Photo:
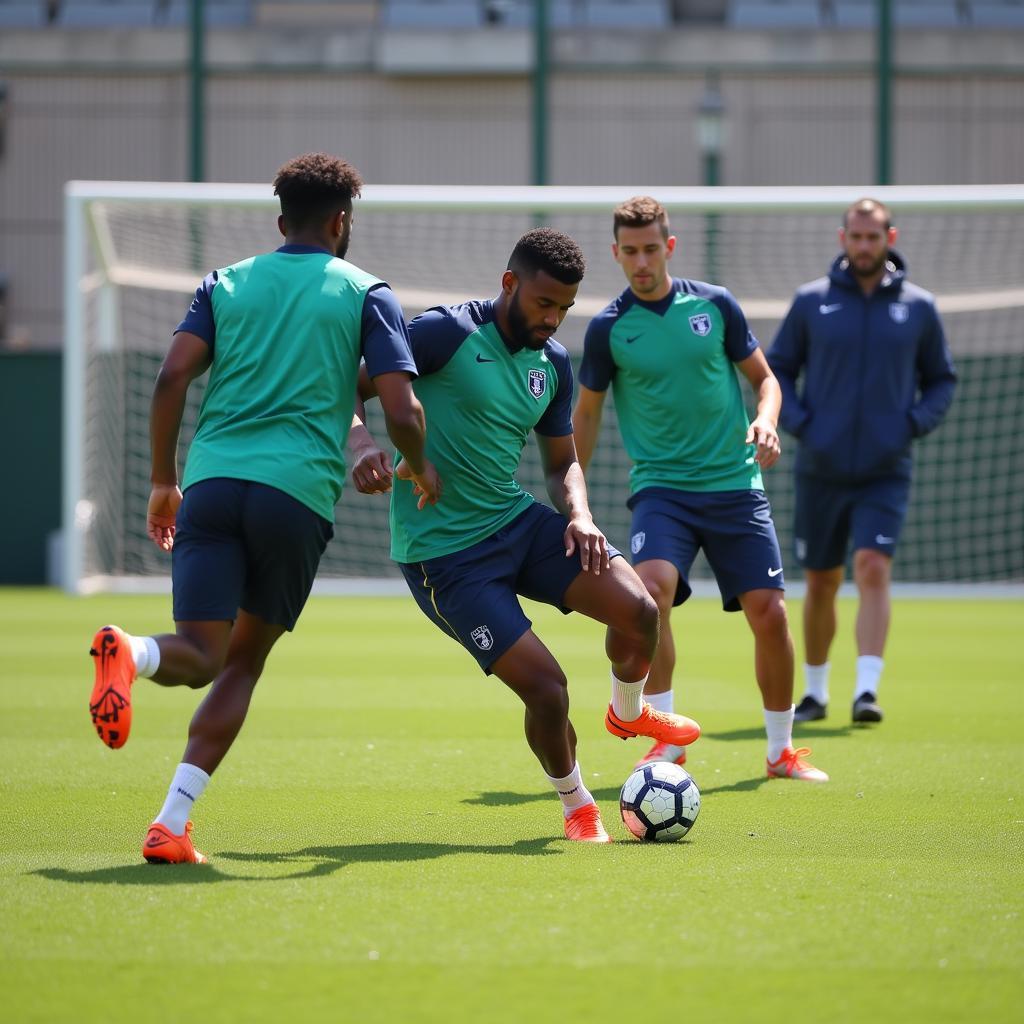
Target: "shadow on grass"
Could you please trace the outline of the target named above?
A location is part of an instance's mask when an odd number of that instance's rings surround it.
[[[858,727],[848,723],[839,727],[795,722],[793,726],[793,733],[795,738],[809,737],[830,737],[848,735],[858,731]],[[765,731],[763,726],[715,732],[703,732],[703,738],[726,741],[758,739],[764,739]]]
[[[182,884],[194,885],[228,881],[271,882],[328,876],[353,863],[393,863],[428,860],[454,854],[480,854],[510,856],[557,856],[561,851],[549,847],[556,841],[554,837],[544,837],[503,844],[389,843],[307,847],[293,852],[246,853],[226,851],[212,856],[213,863],[202,865],[153,865],[145,864],[77,871],[60,868],[43,868],[29,873],[49,880],[74,883],[156,886]],[[225,861],[278,865],[304,865],[304,869],[270,877],[254,877],[250,875],[237,875],[221,870],[220,863]]]

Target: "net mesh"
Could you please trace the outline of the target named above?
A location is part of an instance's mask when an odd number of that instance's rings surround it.
[[[910,512],[897,554],[895,576],[906,583],[1024,581],[1024,456],[1012,433],[1024,410],[1024,293],[1019,272],[1024,209],[972,210],[951,201],[950,207],[909,212],[898,219],[912,278],[936,293],[961,379],[955,402],[940,430],[915,444],[916,465]],[[273,204],[224,201],[216,205],[106,199],[86,202],[87,252],[79,286],[83,363],[82,491],[75,515],[83,546],[79,578],[118,579],[167,577],[170,561],[145,538],[145,510],[149,487],[148,415],[153,383],[175,327],[204,273],[279,244]],[[825,273],[837,250],[835,212],[801,212],[766,202],[756,213],[668,208],[680,243],[672,268],[677,275],[723,283],[737,296],[763,346],[767,348],[797,286]],[[494,295],[514,239],[541,221],[534,213],[495,208],[472,211],[394,210],[363,201],[357,209],[350,259],[393,284],[409,317],[430,305]],[[397,569],[389,560],[386,498],[359,495],[350,485],[336,509],[335,537],[321,563],[320,580],[397,578]],[[620,271],[610,257],[610,213],[547,210],[542,222],[569,232],[583,248],[589,266],[576,306],[558,334],[578,364],[587,320],[624,287]],[[628,550],[629,513],[625,507],[628,463],[617,434],[614,405],[610,399],[588,481],[594,518],[618,547]],[[794,440],[783,437],[784,457],[765,477],[784,553],[792,551]],[[200,379],[190,391],[182,431],[181,462],[185,461],[205,383]],[[546,498],[537,452],[529,445],[519,475],[532,494]],[[369,409],[371,429],[383,440],[383,420],[374,402]],[[711,578],[706,563],[698,563],[693,578]],[[787,578],[800,576],[787,556]]]

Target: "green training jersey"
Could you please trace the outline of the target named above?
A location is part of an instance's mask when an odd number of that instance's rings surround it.
[[[461,551],[490,536],[524,511],[536,499],[522,488],[515,476],[530,430],[549,436],[571,435],[572,369],[566,349],[550,338],[541,350],[509,346],[498,329],[490,300],[428,310],[408,326],[418,375],[413,387],[425,411],[427,423],[426,454],[441,474],[445,489],[438,504],[418,510],[411,482],[395,480],[391,500],[392,558],[401,563],[417,562]]]
[[[749,424],[734,364],[750,356],[759,347],[738,304],[727,290],[701,282],[673,279],[671,293],[659,302],[644,302],[628,288],[591,321],[586,334],[579,381],[589,389],[603,393],[611,386],[623,443],[633,464],[630,474],[630,493],[652,486],[702,492],[763,488],[760,470],[754,459],[756,448],[745,441]]]

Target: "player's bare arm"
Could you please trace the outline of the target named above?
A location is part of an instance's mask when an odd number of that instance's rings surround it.
[[[187,392],[191,382],[208,369],[212,361],[210,346],[204,339],[187,332],[178,332],[173,338],[171,346],[158,374],[151,403],[150,426],[152,487],[147,510],[147,534],[158,548],[167,551],[172,550],[177,510],[183,497],[178,485],[177,460],[177,446]]]
[[[596,446],[600,428],[606,392],[594,391],[579,384],[579,395],[572,419],[576,450],[579,463],[584,472],[586,472]]]
[[[373,494],[390,492],[392,487],[393,471],[391,456],[378,446],[365,424],[365,407],[362,397],[357,393],[348,443],[352,461],[351,479],[360,493]]]
[[[590,511],[582,468],[578,460],[573,435],[550,437],[536,434],[542,460],[548,493],[555,507],[570,519],[565,533],[566,557],[571,557],[578,549],[582,569],[599,575],[602,568],[608,569],[610,563],[606,538],[594,523]]]
[[[755,458],[761,467],[767,469],[776,463],[781,453],[781,448],[777,427],[782,398],[780,386],[770,368],[763,352],[759,349],[737,364],[749,382],[757,398],[757,412],[747,431],[746,444],[756,444]]]

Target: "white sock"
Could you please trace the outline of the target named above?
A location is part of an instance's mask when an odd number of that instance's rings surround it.
[[[546,776],[556,791],[562,803],[564,816],[568,818],[579,807],[596,802],[583,783],[578,763],[577,763],[570,774],[563,778],[555,778]]]
[[[194,803],[202,794],[210,780],[210,776],[198,767],[182,762],[177,768],[163,806],[155,820],[164,826],[175,835],[182,835]]]
[[[660,693],[650,693],[644,695],[644,699],[656,710],[665,713],[673,713],[674,707],[673,691],[670,689]]]
[[[792,746],[793,706],[786,711],[772,711],[764,708],[764,716],[767,739],[767,760],[773,763],[777,761],[785,749]]]
[[[611,675],[612,685],[612,705],[615,715],[625,722],[633,721],[639,717],[642,711],[643,695],[643,690],[647,680],[647,675],[638,681],[629,683],[619,680],[612,671]]]
[[[829,678],[830,662],[826,661],[824,664],[816,665],[804,664],[805,690],[806,694],[816,700],[819,704],[827,705],[829,698]]]
[[[854,701],[863,694],[870,692],[877,697],[880,678],[884,664],[883,657],[869,655],[857,656],[856,663],[856,679]]]
[[[128,638],[135,663],[137,676],[149,678],[156,673],[160,664],[160,649],[155,639],[151,636],[141,637],[134,636],[129,634]]]

